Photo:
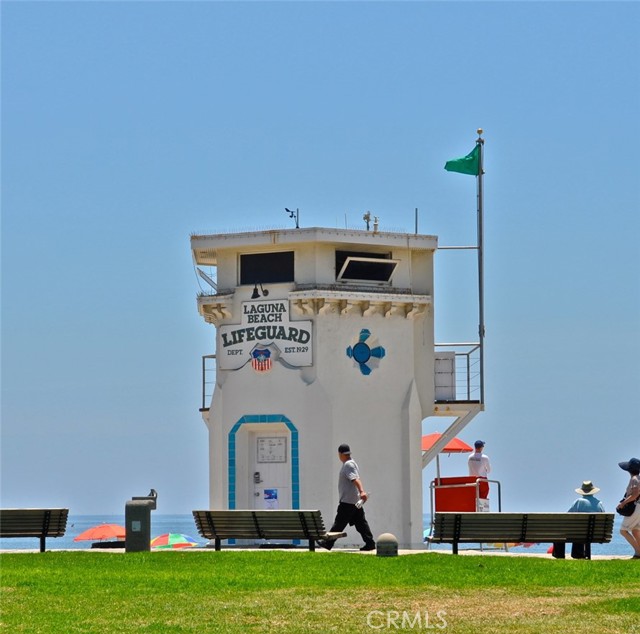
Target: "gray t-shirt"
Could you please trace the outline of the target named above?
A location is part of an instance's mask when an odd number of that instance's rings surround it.
[[[360,478],[357,464],[351,459],[343,463],[339,475],[338,489],[339,491],[339,501],[344,503],[355,504],[359,499],[359,494],[353,480]]]

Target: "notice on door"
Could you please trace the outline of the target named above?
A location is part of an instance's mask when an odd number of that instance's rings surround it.
[[[265,510],[278,510],[278,489],[263,489],[264,506]]]
[[[285,463],[287,460],[287,441],[286,437],[261,437],[257,439],[257,463]]]

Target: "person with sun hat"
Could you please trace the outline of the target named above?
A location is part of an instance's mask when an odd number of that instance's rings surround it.
[[[592,481],[583,481],[582,486],[574,490],[580,495],[568,510],[568,512],[589,513],[605,513],[604,504],[594,495],[601,490],[594,486]],[[585,559],[587,555],[587,543],[571,543],[571,557],[574,559]],[[565,542],[556,542],[553,546],[552,554],[554,558],[565,558]]]
[[[628,503],[635,501],[635,508],[632,515],[623,517],[620,533],[629,543],[633,547],[634,551],[633,559],[640,559],[640,460],[634,457],[628,461],[620,462],[619,467],[630,474],[630,479],[625,492],[625,496],[616,507],[618,509]]]

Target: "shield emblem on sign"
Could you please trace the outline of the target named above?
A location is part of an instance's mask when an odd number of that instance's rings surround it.
[[[265,372],[269,371],[272,367],[271,351],[268,349],[254,349],[251,353],[251,364],[253,368],[256,372]]]

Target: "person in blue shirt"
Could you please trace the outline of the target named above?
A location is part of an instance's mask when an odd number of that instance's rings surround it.
[[[582,486],[574,490],[581,496],[575,500],[573,504],[568,510],[568,512],[590,513],[605,513],[604,504],[594,495],[601,490],[590,481],[583,481]],[[586,543],[572,543],[571,548],[571,557],[574,559],[582,559],[586,558]],[[565,558],[565,542],[558,542],[553,545],[552,554],[554,558]]]

